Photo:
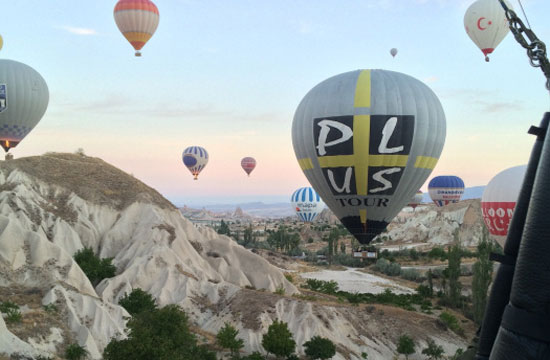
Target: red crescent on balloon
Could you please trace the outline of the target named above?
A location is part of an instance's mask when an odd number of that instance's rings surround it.
[[[484,28],[481,26],[481,21],[487,18],[483,17],[480,17],[482,18],[479,18],[477,23],[478,29],[483,31],[484,30],[486,29],[486,27]]]
[[[499,228],[496,224],[496,220],[498,219],[493,219],[493,225],[498,231],[502,231],[506,229],[503,228]]]

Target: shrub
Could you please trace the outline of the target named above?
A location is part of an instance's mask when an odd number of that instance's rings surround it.
[[[267,333],[263,335],[262,341],[262,345],[267,352],[275,355],[278,357],[289,356],[294,352],[296,344],[292,337],[292,333],[289,331],[287,323],[281,321],[275,320],[269,327]]]
[[[66,348],[65,353],[65,358],[68,360],[81,360],[86,358],[88,354],[88,351],[83,347],[78,344],[74,343],[75,344],[71,344]]]
[[[260,353],[256,351],[249,355],[241,358],[243,360],[265,360],[265,357]]]
[[[423,285],[419,285],[416,290],[417,294],[424,298],[429,298],[433,296],[433,293],[429,286]]]
[[[442,312],[439,317],[439,318],[446,326],[459,335],[464,335],[464,330],[461,328],[457,318],[453,315],[447,312]]]
[[[408,360],[408,355],[413,354],[415,351],[415,344],[412,338],[407,335],[403,335],[399,337],[397,349],[398,353],[403,354],[405,355]]]
[[[6,315],[7,315],[5,319],[7,323],[17,323],[21,321],[22,317],[21,313],[20,313],[19,309],[15,309],[11,308],[7,311]]]
[[[312,359],[319,359],[323,360],[332,358],[336,353],[336,348],[333,342],[328,339],[317,336],[314,336],[308,341],[303,344],[305,350],[305,354]]]
[[[433,339],[428,339],[427,341],[428,347],[422,350],[422,354],[426,355],[428,356],[430,360],[437,360],[442,358],[444,353],[444,350],[442,346],[436,344]]]
[[[203,346],[198,346],[196,338],[189,328],[187,315],[176,305],[168,305],[162,308],[151,311],[142,311],[128,321],[128,337],[122,340],[112,339],[105,349],[103,355],[105,360],[123,360],[130,359],[139,360],[154,359],[209,360],[216,359],[215,354]]]
[[[16,304],[10,301],[5,301],[0,304],[0,312],[3,313],[8,313],[8,311],[13,310],[19,310],[19,306]]]
[[[232,356],[238,355],[239,350],[244,347],[244,342],[242,339],[238,339],[237,336],[239,332],[233,326],[228,323],[225,323],[223,329],[222,327],[216,336],[216,340],[218,344],[223,348],[230,350]]]
[[[44,305],[43,308],[47,313],[52,314],[56,313],[58,310],[57,306],[53,303],[49,303],[51,304]]]
[[[433,259],[438,258],[442,261],[445,261],[447,258],[447,254],[445,250],[441,247],[433,247],[428,254],[428,258],[429,257]]]
[[[116,272],[116,267],[111,264],[112,258],[107,258],[101,259],[97,256],[96,256],[91,248],[85,248],[78,251],[74,254],[74,259],[86,275],[94,287],[102,280],[105,278],[113,277]]]
[[[285,289],[282,285],[281,287],[278,287],[275,291],[274,293],[280,295],[284,295],[285,293]]]
[[[152,311],[158,309],[154,298],[148,293],[138,288],[132,290],[131,294],[126,294],[119,300],[119,304],[127,310],[130,315],[134,316],[139,313],[145,311]]]
[[[401,270],[400,275],[401,278],[411,281],[417,281],[421,279],[422,277],[419,271],[415,269],[403,269],[405,270]]]
[[[375,265],[375,270],[387,275],[392,276],[398,276],[401,272],[401,268],[399,264],[391,262],[384,258],[380,258],[382,259],[378,259]]]
[[[292,283],[294,282],[294,280],[291,274],[287,273],[284,274],[284,275],[287,280]]]

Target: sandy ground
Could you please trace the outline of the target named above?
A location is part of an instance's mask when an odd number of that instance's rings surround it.
[[[362,272],[356,269],[348,268],[342,271],[332,270],[325,270],[300,274],[300,276],[307,279],[312,278],[327,281],[336,281],[340,290],[349,292],[368,293],[378,294],[383,292],[388,288],[393,292],[397,294],[406,294],[415,292],[413,289],[403,286],[391,280],[380,277],[375,275]]]

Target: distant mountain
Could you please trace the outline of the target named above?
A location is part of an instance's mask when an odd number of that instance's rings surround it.
[[[202,209],[215,213],[224,213],[229,212],[233,213],[238,208],[250,215],[255,217],[268,218],[281,218],[294,215],[294,211],[290,203],[291,202],[285,203],[284,202],[268,204],[261,202],[252,202],[248,203],[206,205]]]

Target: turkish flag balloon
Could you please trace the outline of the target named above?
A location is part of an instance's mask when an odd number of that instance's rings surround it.
[[[505,242],[508,229],[525,174],[527,166],[523,165],[510,168],[500,172],[488,183],[483,193],[481,202],[482,214],[486,225],[493,238],[503,247]]]
[[[498,0],[476,0],[467,10],[464,17],[464,25],[467,33],[474,43],[478,46],[485,56],[485,60],[489,61],[488,55],[493,52],[497,45],[502,41],[509,31],[508,22],[503,8]],[[503,0],[510,9],[513,9],[508,1]]]

